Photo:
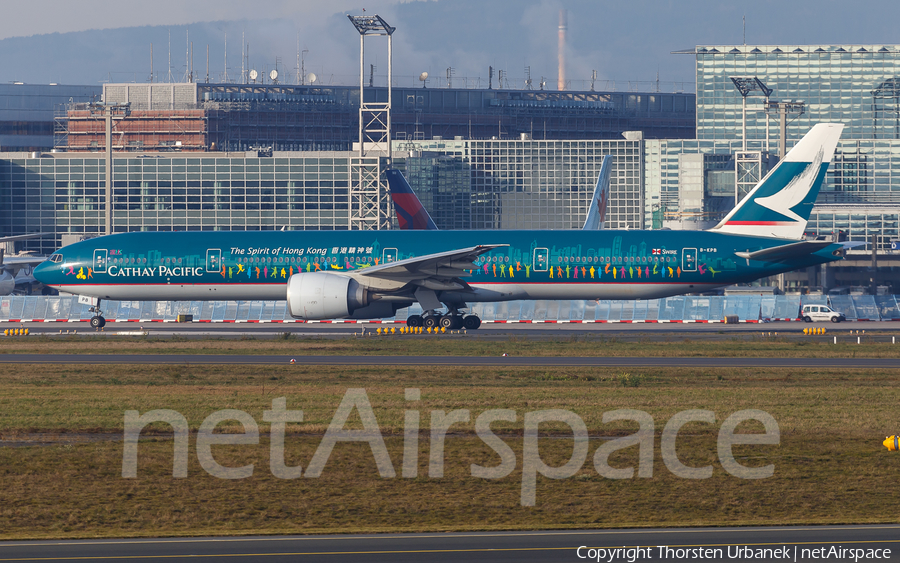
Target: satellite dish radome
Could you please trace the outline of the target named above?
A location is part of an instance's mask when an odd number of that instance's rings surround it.
[[[258,72],[255,70],[251,69],[249,73],[249,77],[250,79],[255,81],[258,77]]]
[[[419,76],[419,80],[423,82],[427,80],[428,76],[428,73],[426,72],[422,72]]]
[[[311,84],[315,83],[318,77],[317,76],[315,73],[311,73],[308,75],[308,79]]]
[[[274,81],[275,79],[276,81],[278,77],[278,73],[277,70],[272,70],[269,75],[270,79]]]

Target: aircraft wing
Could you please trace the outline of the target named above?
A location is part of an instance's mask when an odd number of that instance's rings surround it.
[[[495,248],[510,246],[506,244],[495,244],[493,245],[482,245],[415,257],[378,265],[359,270],[358,275],[398,281],[408,281],[433,289],[458,289],[466,286],[459,278],[470,275],[464,270],[475,269],[474,261],[481,255]]]
[[[20,266],[37,265],[47,260],[47,256],[3,256],[0,260],[0,265],[5,266]]]
[[[805,256],[836,243],[832,241],[800,241],[780,246],[772,247],[751,252],[734,252],[738,257],[750,260],[763,260],[771,262],[783,262],[801,256]]]
[[[10,242],[38,238],[51,235],[54,233],[30,233],[28,234],[16,235],[12,236],[0,237],[0,243]]]

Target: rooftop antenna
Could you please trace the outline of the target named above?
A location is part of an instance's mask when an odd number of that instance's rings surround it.
[[[530,66],[526,66],[525,69],[526,78],[525,83],[525,89],[529,90],[533,90],[532,85],[531,70]]]
[[[243,29],[242,32],[242,47],[241,70],[241,83],[246,83],[245,66],[245,58],[246,54],[245,49],[245,37]]]
[[[746,16],[744,15],[742,16],[743,32],[743,45],[747,46],[746,45]]]
[[[370,64],[370,72],[369,83],[369,87],[373,87],[374,75],[375,66],[374,64]]]
[[[209,44],[207,44],[206,55],[206,83],[209,83]]]
[[[559,14],[558,39],[558,82],[557,89],[561,91],[565,90],[566,77],[565,72],[565,51],[567,27],[567,11],[564,9],[560,9]]]
[[[193,44],[191,41],[190,46],[190,81],[193,82],[194,75],[193,74]]]
[[[154,75],[153,54],[153,45],[151,41],[150,46],[150,65],[151,69],[150,76],[150,83],[153,83],[154,79]]]
[[[493,67],[489,65],[489,85],[488,90],[492,89],[492,81],[494,73]]]
[[[190,61],[189,63],[190,55],[190,51],[189,30],[186,29],[186,52],[185,69],[185,73],[182,80],[184,82],[190,82]]]
[[[301,75],[303,74],[302,69],[301,59],[300,38],[300,34],[298,30],[297,37],[297,55],[296,78],[296,84],[299,85],[301,84]]]
[[[503,84],[504,71],[502,70],[498,70],[498,88],[501,89],[504,87]]]
[[[595,91],[595,84],[597,76],[597,72],[596,70],[592,70],[591,83],[590,87],[590,91]]]
[[[227,71],[227,30],[224,34],[224,58],[225,68],[223,78],[223,83],[228,83],[229,79]]]
[[[168,83],[174,82],[174,79],[172,75],[171,56],[171,32],[172,31],[168,30],[168,69],[166,81]]]
[[[307,77],[305,71],[305,53],[309,52],[309,49],[304,49],[301,53],[301,73],[300,71],[301,79],[301,84],[305,85]],[[310,81],[313,82],[313,80]]]
[[[446,70],[447,86],[448,88],[452,88],[452,79],[455,69],[452,68],[454,67],[448,67]]]

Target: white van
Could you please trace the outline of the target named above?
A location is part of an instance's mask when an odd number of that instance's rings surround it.
[[[805,322],[824,321],[830,320],[831,322],[836,323],[846,320],[845,314],[835,311],[824,305],[803,305],[801,316]]]

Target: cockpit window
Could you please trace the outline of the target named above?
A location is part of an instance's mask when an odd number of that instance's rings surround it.
[[[59,263],[63,261],[63,257],[61,254],[55,253],[56,254],[52,254],[49,258],[49,262],[50,261],[54,263]]]

